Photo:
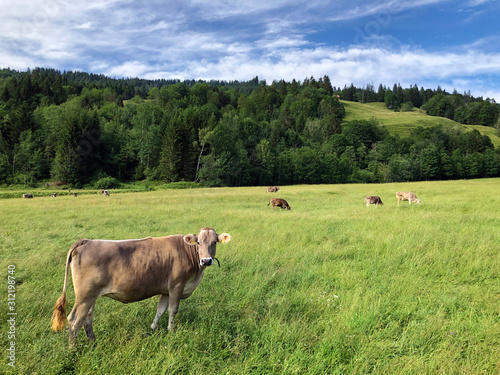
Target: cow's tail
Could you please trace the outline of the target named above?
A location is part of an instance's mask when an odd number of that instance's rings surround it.
[[[62,293],[58,299],[54,307],[54,311],[52,317],[52,327],[53,331],[58,331],[62,330],[65,326],[66,322],[66,308],[67,302],[66,295],[69,270],[70,262],[71,264],[73,250],[77,247],[81,245],[81,241],[78,241],[71,247],[69,251],[67,256],[65,272],[65,276]]]

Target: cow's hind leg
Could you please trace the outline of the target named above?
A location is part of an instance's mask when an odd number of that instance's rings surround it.
[[[157,309],[157,312],[153,322],[150,329],[155,330],[157,327],[160,319],[167,309],[169,305],[169,296],[164,294],[162,295],[161,295]]]
[[[87,317],[90,310],[93,306],[95,302],[95,299],[93,299],[80,302],[76,302],[68,318],[69,332],[69,347],[76,347],[77,337],[79,332]]]
[[[93,314],[95,306],[95,302],[88,312],[84,321],[84,327],[87,337],[90,341],[94,341],[95,339],[95,335],[93,331],[93,325],[92,327],[93,318]]]

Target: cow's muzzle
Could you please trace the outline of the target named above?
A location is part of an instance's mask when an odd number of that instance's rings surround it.
[[[210,258],[201,258],[200,261],[200,266],[211,266],[213,264],[213,260],[210,256]]]

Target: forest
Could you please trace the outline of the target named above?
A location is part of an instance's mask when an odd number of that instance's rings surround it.
[[[256,77],[250,81],[148,80],[133,78],[119,79],[81,72],[63,72],[52,69],[37,68],[23,72],[7,69],[0,70],[0,184],[34,186],[40,182],[55,181],[76,187],[113,188],[122,182],[141,181],[194,181],[206,186],[239,186],[338,183],[356,182],[365,183],[475,178],[500,176],[500,150],[495,150],[490,138],[474,130],[468,132],[440,127],[418,128],[407,137],[391,134],[374,119],[344,122],[345,110],[340,100],[367,102],[382,101],[389,109],[403,111],[420,108],[430,115],[446,117],[462,123],[498,127],[500,105],[489,99],[475,98],[469,94],[448,93],[442,89],[406,88],[396,85],[391,89],[381,85],[376,93],[371,84],[363,88],[333,86],[328,75],[317,80],[312,77],[299,81],[274,81],[270,84]]]

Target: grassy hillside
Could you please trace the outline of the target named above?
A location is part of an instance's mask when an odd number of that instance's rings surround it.
[[[387,109],[383,103],[364,103],[345,101],[341,101],[345,108],[346,114],[344,121],[348,121],[360,119],[365,120],[375,118],[392,133],[400,134],[401,136],[405,136],[409,135],[411,129],[419,126],[426,127],[441,125],[445,127],[456,127],[468,130],[476,129],[482,134],[488,135],[496,147],[500,147],[500,137],[497,136],[495,128],[478,125],[463,125],[449,119],[440,117],[429,116],[418,109],[408,112],[395,112]]]
[[[435,374],[439,373],[496,374],[500,371],[499,323],[500,263],[500,196],[489,194],[498,188],[499,179],[366,185],[283,186],[276,196],[287,199],[293,209],[284,211],[266,206],[270,197],[263,187],[196,189],[113,194],[109,197],[89,195],[0,200],[0,266],[7,284],[7,271],[15,266],[15,328],[16,368],[9,368],[6,353],[0,359],[0,372],[18,374],[306,374]],[[205,225],[232,234],[232,241],[216,248],[221,267],[212,266],[192,296],[181,302],[174,332],[166,332],[167,316],[163,317],[155,334],[149,327],[155,315],[158,297],[126,305],[106,298],[98,299],[93,320],[97,343],[88,345],[82,329],[77,352],[67,352],[67,330],[54,334],[50,329],[51,310],[62,289],[67,250],[77,238],[119,239],[194,233]],[[414,191],[421,200],[422,205],[403,203],[397,208],[395,191]],[[0,307],[0,330],[8,332],[6,297]],[[364,195],[380,195],[385,205],[364,207]],[[74,304],[74,294],[71,282],[68,293],[69,310]],[[3,349],[11,345],[5,333],[0,340]]]

